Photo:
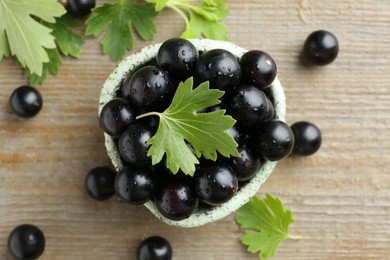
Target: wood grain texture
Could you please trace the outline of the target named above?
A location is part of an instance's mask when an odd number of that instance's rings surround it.
[[[247,49],[262,49],[273,56],[278,66],[278,76],[284,86],[287,99],[287,121],[309,120],[317,124],[323,132],[323,145],[317,154],[307,158],[291,157],[280,162],[272,175],[258,194],[262,196],[267,192],[280,197],[293,212],[296,220],[290,231],[303,237],[298,241],[286,241],[279,249],[276,259],[388,259],[390,252],[390,110],[390,3],[386,0],[371,1],[337,0],[322,1],[308,0],[226,0],[231,12],[226,20],[229,30],[229,40]],[[6,248],[7,237],[12,228],[21,223],[35,224],[41,227],[47,237],[47,247],[41,259],[134,259],[136,247],[143,235],[162,235],[172,242],[175,259],[257,259],[256,255],[248,254],[239,241],[241,234],[232,215],[216,223],[193,229],[178,229],[158,222],[145,208],[120,204],[114,199],[98,203],[88,197],[84,189],[84,178],[92,167],[110,164],[105,152],[102,133],[98,126],[97,108],[99,92],[102,84],[116,65],[101,53],[97,39],[87,38],[80,60],[65,59],[58,76],[51,76],[39,88],[44,98],[44,108],[37,117],[27,120],[20,119],[13,115],[8,107],[8,98],[14,88],[25,83],[21,69],[10,59],[0,61],[0,259],[12,259]],[[336,61],[328,66],[316,68],[306,67],[299,62],[300,51],[307,35],[317,29],[325,29],[334,33],[340,41],[340,53]],[[135,49],[179,35],[184,28],[179,16],[169,10],[157,17],[158,30],[153,42],[136,41]]]

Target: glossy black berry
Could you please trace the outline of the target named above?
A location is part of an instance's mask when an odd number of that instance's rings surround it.
[[[114,181],[116,176],[115,172],[110,169],[106,167],[96,167],[89,172],[86,177],[85,182],[85,186],[88,193],[93,199],[100,200],[105,200],[111,198],[115,194],[114,185]]]
[[[14,90],[11,95],[9,100],[10,106],[13,112],[17,115],[21,117],[28,118],[32,117],[38,114],[41,109],[43,104],[43,100],[41,95],[39,91],[35,88],[30,86],[21,86]]]
[[[44,252],[45,246],[45,237],[43,233],[37,226],[29,224],[22,224],[13,229],[9,235],[8,240],[8,248],[12,255],[18,259],[23,260],[37,259]]]
[[[267,121],[272,120],[275,118],[275,108],[271,100],[267,97],[267,111],[263,119],[263,121]]]
[[[242,71],[242,79],[244,83],[250,84],[262,90],[270,85],[274,80],[276,76],[277,72],[277,68],[275,63],[272,57],[268,54],[262,51],[256,50],[251,50],[246,53],[242,56],[240,60]]]
[[[171,100],[176,89],[176,86],[172,82],[168,74],[162,69],[155,66],[145,66],[136,71],[130,80],[129,85],[130,91],[130,96],[133,104],[139,108],[146,110],[150,110],[163,109],[167,107]]]
[[[194,176],[195,180],[195,187],[198,194],[202,201],[210,205],[219,205],[227,201],[234,196],[238,189],[238,182],[237,177],[233,169],[229,165],[222,163],[210,163],[207,165],[200,166]]]
[[[258,124],[262,122],[266,118],[268,107],[267,98],[263,91],[255,87],[248,85],[242,85],[233,92],[230,98],[229,107],[228,111],[238,123],[246,126]]]
[[[322,137],[320,129],[314,124],[310,122],[304,121],[299,121],[290,126],[294,135],[295,141],[293,152],[300,155],[306,156],[311,155],[318,151],[321,145]]]
[[[134,124],[129,127],[119,138],[118,146],[121,157],[128,163],[132,166],[137,167],[143,167],[151,165],[151,158],[147,155],[150,145],[146,144],[153,135],[153,133],[151,129],[145,126],[138,124]]]
[[[191,182],[186,178],[170,178],[169,181],[164,182],[157,190],[155,198],[155,204],[160,213],[167,218],[173,220],[179,221],[187,218],[194,213],[198,206],[198,197],[194,188]]]
[[[115,188],[116,194],[119,200],[128,203],[137,205],[142,204],[146,202],[151,199],[156,186],[155,175],[156,174],[147,168],[143,168],[125,167],[119,171],[116,177],[115,182]]]
[[[200,56],[197,64],[195,67],[195,73],[196,81],[200,83],[205,81],[209,81],[211,88],[220,89],[220,90],[229,91],[233,90],[239,83],[241,78],[241,68],[237,57],[228,51],[221,49],[214,49],[204,53]]]
[[[77,17],[81,17],[86,16],[90,14],[92,9],[95,7],[96,1],[97,0],[66,0],[66,4],[65,5],[68,12],[69,13]]]
[[[233,168],[239,181],[245,181],[249,180],[255,176],[260,168],[260,160],[255,150],[255,149],[252,148],[250,144],[247,144],[243,145],[238,145],[237,150],[241,156],[237,157],[231,157],[230,159],[232,168]]]
[[[162,44],[158,51],[157,56],[157,60],[159,67],[160,67],[168,72],[172,79],[175,79],[175,81],[183,81],[192,76],[194,69],[199,57],[199,53],[193,44],[189,41],[185,39],[178,38],[174,38],[166,41]]]
[[[338,41],[334,34],[330,32],[323,30],[319,30],[310,34],[305,41],[303,49],[303,55],[307,62],[314,65],[326,65],[330,63],[335,60],[338,54],[339,50],[339,46]]]
[[[290,127],[285,123],[279,120],[273,120],[264,123],[259,126],[258,132],[256,137],[257,141],[256,145],[259,151],[263,156],[266,159],[270,161],[275,161],[280,160],[288,156],[291,152],[293,148],[294,144],[294,136],[292,131]]]
[[[172,247],[168,240],[162,237],[158,236],[153,236],[147,238],[140,243],[137,249],[137,260],[171,260],[172,258],[173,252]]]
[[[130,104],[126,99],[122,98],[115,98],[106,103],[103,107],[100,114],[99,120],[100,126],[103,130],[105,132],[109,135],[113,137],[118,138],[128,127],[134,123],[135,119],[135,114],[133,109]]]

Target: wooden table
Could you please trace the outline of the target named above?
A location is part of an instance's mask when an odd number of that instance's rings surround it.
[[[226,20],[229,30],[229,40],[248,49],[261,49],[272,55],[278,66],[278,76],[284,86],[288,104],[287,122],[291,124],[299,120],[307,120],[319,125],[323,134],[323,144],[319,152],[309,158],[291,157],[280,162],[271,176],[258,193],[261,197],[267,192],[279,197],[294,214],[296,221],[291,227],[291,232],[303,237],[298,241],[288,241],[282,244],[276,259],[389,259],[390,249],[390,58],[390,3],[386,0],[297,1],[277,0],[227,0],[231,12]],[[98,126],[97,104],[101,85],[116,65],[105,55],[101,55],[98,40],[87,37],[80,60],[65,59],[58,76],[49,76],[46,82],[38,87],[44,98],[44,108],[37,117],[27,120],[21,119],[12,114],[7,104],[10,93],[18,86],[27,83],[19,66],[9,59],[0,61],[0,259],[12,259],[6,248],[7,235],[17,224],[28,223],[39,225],[46,235],[47,245],[42,259],[134,259],[136,247],[143,235],[162,235],[173,244],[175,259],[257,259],[256,255],[250,255],[238,241],[242,233],[234,220],[234,214],[216,223],[193,229],[179,229],[161,223],[143,207],[120,204],[113,198],[104,202],[93,201],[85,192],[84,179],[88,171],[94,167],[110,164],[105,151],[102,132]],[[340,53],[335,62],[327,66],[314,68],[301,65],[299,57],[303,43],[308,34],[317,29],[327,29],[337,35],[340,45]],[[183,29],[183,22],[174,12],[164,11],[157,19],[158,30],[153,42],[160,42],[179,35]],[[152,43],[136,40],[135,50]]]

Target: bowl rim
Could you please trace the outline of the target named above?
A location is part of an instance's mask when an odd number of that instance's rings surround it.
[[[270,175],[275,167],[276,162],[270,161],[264,161],[257,174],[241,188],[237,192],[230,200],[220,205],[204,210],[197,209],[190,217],[179,221],[172,220],[165,217],[158,211],[152,199],[143,205],[161,221],[167,224],[179,227],[196,227],[219,220],[229,215],[237,210],[251,199],[257,192]],[[98,111],[99,115],[104,105],[116,96],[122,81],[125,79],[129,72],[133,71],[142,65],[156,57],[158,50],[162,43],[156,43],[145,47],[122,60],[116,68],[110,75],[104,83],[102,87],[99,99],[99,106]],[[239,58],[248,50],[232,43],[224,41],[205,39],[189,39],[198,51],[205,51],[213,49],[226,49]],[[283,88],[277,76],[272,84],[267,89],[274,99],[275,113],[275,118],[285,122],[286,106],[286,100]],[[116,147],[114,139],[104,132],[105,147],[111,162],[117,171],[124,167],[123,162]]]

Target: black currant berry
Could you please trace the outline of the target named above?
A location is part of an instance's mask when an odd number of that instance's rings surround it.
[[[115,176],[116,176],[115,172],[110,169],[106,167],[96,167],[89,172],[86,177],[85,182],[85,187],[88,193],[93,199],[100,200],[105,200],[111,198],[115,194],[114,185]]]
[[[266,118],[268,107],[267,98],[263,91],[255,87],[248,85],[241,85],[236,89],[230,97],[229,107],[228,111],[238,123],[247,126],[258,124],[262,122]]]
[[[311,155],[318,151],[321,145],[322,139],[321,132],[319,128],[311,122],[303,121],[299,121],[290,126],[293,132],[295,140],[293,151],[296,154],[306,156]]]
[[[294,144],[294,136],[292,131],[290,127],[285,123],[281,121],[277,120],[272,120],[264,123],[259,126],[257,136],[256,135],[257,143],[257,147],[259,151],[264,157],[266,159],[270,161],[275,161],[280,160],[288,156],[291,152],[293,148]]]
[[[45,237],[43,233],[37,226],[29,224],[22,224],[13,229],[9,235],[8,240],[8,248],[12,255],[18,259],[23,260],[37,259],[44,252],[45,246]]]
[[[33,87],[29,86],[21,86],[14,90],[11,95],[9,100],[10,106],[13,112],[17,115],[21,117],[28,118],[32,117],[38,114],[41,109],[43,104],[43,100],[41,95],[37,89]]]
[[[236,174],[238,181],[245,181],[249,180],[254,177],[260,168],[260,160],[257,154],[253,148],[248,144],[244,144],[246,145],[238,145],[237,149],[240,155],[239,157],[231,157],[230,159],[232,168],[233,168]]]
[[[189,41],[185,39],[178,38],[175,38],[165,41],[158,50],[157,57],[158,66],[167,71],[173,80],[174,79],[178,82],[183,81],[192,76],[193,76],[194,67],[198,60],[199,54],[194,45]]]
[[[277,68],[275,63],[272,57],[268,54],[262,51],[255,50],[251,50],[246,53],[242,56],[240,60],[242,72],[242,79],[244,83],[250,84],[262,90],[270,85],[274,80],[276,76],[277,72]]]
[[[132,166],[137,167],[143,167],[151,165],[151,158],[147,155],[150,145],[146,142],[154,135],[151,129],[145,126],[138,124],[134,124],[129,127],[119,138],[118,146],[121,157],[128,163]]]
[[[171,178],[163,183],[157,190],[155,198],[155,204],[160,213],[167,218],[173,220],[179,221],[187,218],[192,215],[198,206],[198,197],[192,183],[186,178]]]
[[[156,187],[155,174],[151,170],[147,168],[143,168],[125,167],[119,171],[116,177],[115,182],[115,190],[119,200],[125,202],[136,205],[142,204],[146,202],[151,199]]]
[[[99,120],[100,126],[103,130],[105,132],[109,135],[117,139],[128,127],[134,123],[135,119],[135,114],[133,109],[130,104],[126,99],[122,98],[116,98],[111,100],[103,106],[100,115]]]
[[[241,77],[241,68],[237,57],[228,51],[221,49],[214,49],[204,53],[200,56],[197,64],[195,67],[195,73],[196,81],[200,83],[205,81],[209,81],[210,87],[216,89],[227,91],[231,91],[239,84]]]
[[[222,163],[210,163],[207,165],[200,165],[195,174],[195,187],[198,194],[202,201],[210,205],[219,205],[229,200],[237,192],[238,188],[238,182],[237,177],[233,169],[229,165]]]
[[[330,63],[335,60],[338,54],[339,50],[339,46],[338,41],[334,34],[330,32],[323,30],[319,30],[310,34],[305,41],[303,49],[303,53],[304,57],[310,64],[317,65],[326,65]]]
[[[168,74],[163,70],[155,66],[147,66],[141,68],[134,73],[129,82],[130,94],[131,99],[134,105],[138,107],[148,111],[153,110],[165,109],[170,102],[177,87],[172,83],[170,78]]]
[[[86,16],[90,14],[92,9],[95,7],[96,1],[97,0],[66,0],[65,2],[65,6],[68,12],[69,13],[77,17],[82,17]]]
[[[162,237],[158,236],[153,236],[147,238],[140,243],[137,249],[137,260],[171,260],[172,258],[173,252],[172,247],[168,240]]]

